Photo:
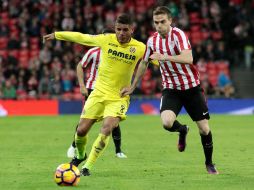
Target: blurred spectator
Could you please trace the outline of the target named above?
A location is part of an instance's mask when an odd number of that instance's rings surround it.
[[[7,27],[8,26],[2,23],[2,19],[0,19],[0,37],[4,37],[8,36],[9,32],[9,28]]]
[[[28,95],[30,99],[36,99],[38,94],[38,84],[37,75],[36,71],[32,71],[30,78],[29,78],[27,83],[28,89],[27,87],[28,93]]]
[[[51,79],[50,84],[50,88],[51,86],[50,91],[51,97],[55,99],[55,98],[59,98],[62,93],[62,88],[60,76],[58,73],[55,73],[53,78]]]
[[[42,96],[45,100],[45,98],[49,98],[50,92],[50,87],[51,89],[50,84],[51,86],[50,81],[50,73],[48,69],[46,68],[48,67],[44,67],[44,73],[43,73],[41,78],[39,82],[38,88],[38,92],[39,98],[42,98]]]
[[[223,72],[220,72],[218,79],[218,83],[219,93],[224,96],[228,98],[233,96],[231,95],[233,95],[235,91],[231,81],[229,77]]]
[[[14,84],[13,86],[10,80],[6,80],[2,90],[3,92],[3,98],[6,99],[16,99],[16,90]]]
[[[25,84],[24,78],[20,76],[18,77],[17,88],[17,92],[16,90],[17,95],[17,99],[22,100],[26,99],[27,97],[26,89]]]
[[[73,30],[74,26],[74,22],[73,18],[71,18],[70,12],[67,10],[65,10],[64,14],[64,18],[61,25],[63,30],[65,30],[69,31]]]
[[[66,63],[63,70],[62,70],[61,74],[62,84],[62,88],[64,92],[70,92],[73,88],[73,84],[76,78],[75,71],[70,68],[70,64],[68,63]]]
[[[47,46],[43,46],[43,48],[40,52],[39,57],[41,62],[45,64],[49,63],[51,60],[51,52]]]
[[[92,34],[101,33],[101,29],[105,27],[112,27],[117,14],[128,11],[133,16],[135,27],[135,38],[145,43],[153,30],[152,19],[152,7],[158,5],[163,5],[169,7],[175,17],[179,17],[176,22],[173,18],[173,25],[177,27],[182,27],[188,35],[191,41],[194,59],[194,65],[200,61],[204,63],[204,67],[207,67],[208,63],[213,63],[224,60],[230,62],[230,66],[240,66],[245,63],[246,69],[252,69],[253,60],[254,28],[254,15],[253,10],[254,4],[252,1],[232,0],[228,1],[210,0],[187,0],[173,1],[161,0],[157,1],[153,0],[142,0],[138,1],[128,0],[117,1],[113,0],[103,0],[67,1],[63,0],[57,1],[35,1],[27,0],[25,1],[4,1],[1,11],[0,18],[0,63],[3,67],[0,76],[2,75],[3,81],[12,80],[16,76],[17,80],[16,84],[12,84],[18,91],[18,99],[21,92],[25,91],[21,97],[25,98],[25,94],[33,94],[36,99],[38,94],[42,94],[40,88],[49,90],[45,85],[49,79],[50,93],[52,97],[61,97],[61,93],[66,92],[72,93],[76,83],[75,68],[77,61],[84,52],[85,49],[71,43],[58,41],[45,44],[41,44],[40,40],[42,35],[59,30],[72,30]],[[161,81],[159,68],[150,66],[151,76],[148,81],[144,81],[142,90],[142,81],[140,81],[140,92],[145,92],[150,95],[153,95],[160,91],[161,85]],[[211,81],[210,70],[206,70],[206,75],[203,75],[203,85],[208,94],[210,91],[209,86]],[[218,77],[219,73],[214,70],[213,77]],[[49,77],[44,76],[47,69],[49,70]]]
[[[228,55],[227,51],[226,53],[224,42],[220,41],[219,43],[218,41],[218,45],[215,51],[215,59],[218,60],[229,60]]]
[[[17,36],[13,33],[12,33],[8,42],[8,49],[10,50],[15,49],[19,49],[20,47],[20,42],[17,38]]]
[[[209,61],[214,61],[215,60],[215,56],[214,43],[213,44],[210,40],[206,45],[206,49],[204,50],[206,50],[204,54],[204,58]]]

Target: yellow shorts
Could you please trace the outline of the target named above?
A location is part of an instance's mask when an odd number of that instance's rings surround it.
[[[92,92],[89,96],[86,102],[81,115],[81,118],[95,119],[98,121],[102,120],[102,119],[110,116],[113,117],[118,117],[122,120],[126,120],[126,113],[128,109],[130,101],[129,95],[125,97],[121,98],[116,96],[108,96],[101,92],[95,89]]]

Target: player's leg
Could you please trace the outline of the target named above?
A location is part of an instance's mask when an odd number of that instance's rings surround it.
[[[206,168],[209,174],[219,174],[219,173],[215,167],[215,166],[213,163],[212,157],[213,151],[213,140],[211,131],[209,127],[208,120],[206,119],[199,121],[196,122],[199,129],[200,134],[201,138],[201,141],[203,148],[205,156],[205,162]]]
[[[101,99],[100,95],[97,94],[92,92],[88,99],[87,100],[82,113],[81,116],[78,128],[77,127],[77,132],[75,136],[76,152],[77,157],[74,157],[72,161],[74,165],[78,165],[83,161],[86,159],[86,148],[87,140],[88,136],[87,135],[90,129],[95,122],[101,118],[102,118],[103,114],[104,107],[102,103],[101,104]]]
[[[126,119],[126,113],[128,109],[129,105],[129,97],[120,98],[113,100],[110,96],[109,100],[105,100],[103,103],[104,107],[103,112],[103,116],[104,118],[101,130],[99,135],[93,145],[92,149],[86,162],[81,171],[82,175],[90,175],[89,171],[93,166],[98,157],[100,156],[105,149],[109,141],[110,135],[113,129],[119,125],[120,120],[122,120]],[[105,96],[104,99],[106,98]]]
[[[121,147],[121,130],[119,124],[118,126],[114,128],[112,132],[112,136],[115,147],[116,157],[121,158],[127,158],[127,156],[122,152]]]
[[[78,126],[78,124],[75,129],[75,132],[73,137],[73,141],[69,148],[68,148],[67,152],[67,156],[68,158],[72,158],[75,157],[75,147],[76,149],[75,140],[75,136]]]
[[[212,161],[213,147],[213,142],[212,135],[211,131],[209,127],[208,121],[210,118],[205,96],[204,96],[202,88],[199,86],[197,86],[185,94],[184,97],[186,97],[184,104],[186,110],[191,117],[193,121],[196,121],[199,131],[201,137],[201,141],[203,148],[206,160],[205,163],[208,173],[213,174],[218,174],[218,172],[215,167]]]
[[[82,168],[82,172],[81,170],[82,175],[87,176],[91,175],[90,174],[89,170],[91,170],[97,159],[101,156],[103,152],[106,148],[109,142],[111,132],[113,129],[113,128],[117,127],[120,121],[120,118],[116,117],[106,117],[103,121],[102,127],[100,133],[97,138],[94,142],[92,146],[92,148],[86,163],[85,164]]]
[[[182,125],[178,120],[177,122],[176,118],[182,107],[182,103],[180,98],[179,97],[178,92],[172,90],[166,89],[162,92],[161,102],[160,106],[161,118],[164,129],[165,129],[171,132],[179,132],[178,149],[181,152],[185,150],[186,144],[186,138],[188,131],[188,126],[184,125]]]
[[[67,153],[67,157],[72,158],[76,157],[75,156],[75,147],[76,149],[75,140],[75,136],[78,126],[78,125],[77,123],[75,130],[74,136],[73,137],[73,141],[69,148],[68,147]],[[88,89],[88,96],[84,96],[82,100],[82,104],[84,107],[85,101],[86,100],[87,100],[89,95],[90,95],[93,90],[92,89]]]
[[[77,131],[75,135],[76,155],[72,160],[71,163],[76,166],[78,166],[81,162],[85,160],[87,156],[86,155],[86,146],[88,138],[88,133],[93,124],[96,122],[96,119],[93,119],[81,118],[78,126]]]

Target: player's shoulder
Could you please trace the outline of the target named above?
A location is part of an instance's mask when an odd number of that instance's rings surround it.
[[[159,34],[157,33],[159,32],[155,32],[151,34],[148,38],[147,42],[150,42],[154,40],[155,37],[156,39]]]
[[[133,38],[132,37],[132,41],[131,45],[135,44],[136,45],[140,47],[145,47],[145,44],[142,42]]]
[[[139,49],[144,51],[146,46],[145,45],[144,43],[140,41],[133,38],[132,37],[132,41],[131,46],[133,46],[133,45],[138,47]]]
[[[183,33],[185,32],[181,29],[177,27],[172,27],[172,32],[175,33]]]
[[[100,47],[92,47],[94,48],[90,48],[87,52],[88,53],[95,53],[100,51]]]

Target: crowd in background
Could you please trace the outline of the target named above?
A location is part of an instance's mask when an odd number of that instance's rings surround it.
[[[192,47],[195,63],[200,72],[202,85],[208,95],[230,97],[234,95],[234,87],[230,75],[230,68],[235,67],[245,67],[252,70],[253,64],[254,24],[254,1],[234,0],[225,1],[213,0],[177,0],[167,1],[141,0],[137,1],[131,0],[18,0],[2,0],[0,18],[0,99],[47,99],[51,98],[72,99],[81,99],[76,76],[76,66],[88,48],[83,46],[66,42],[55,41],[43,44],[41,39],[43,35],[57,31],[65,30],[93,34],[98,34],[105,28],[113,27],[116,16],[122,12],[128,12],[132,15],[135,22],[135,38],[145,43],[154,30],[152,24],[152,11],[154,6],[159,5],[167,6],[173,13],[173,25],[184,30],[189,37]],[[155,96],[161,94],[161,80],[159,67],[150,65],[144,77],[135,93],[150,96]]]

